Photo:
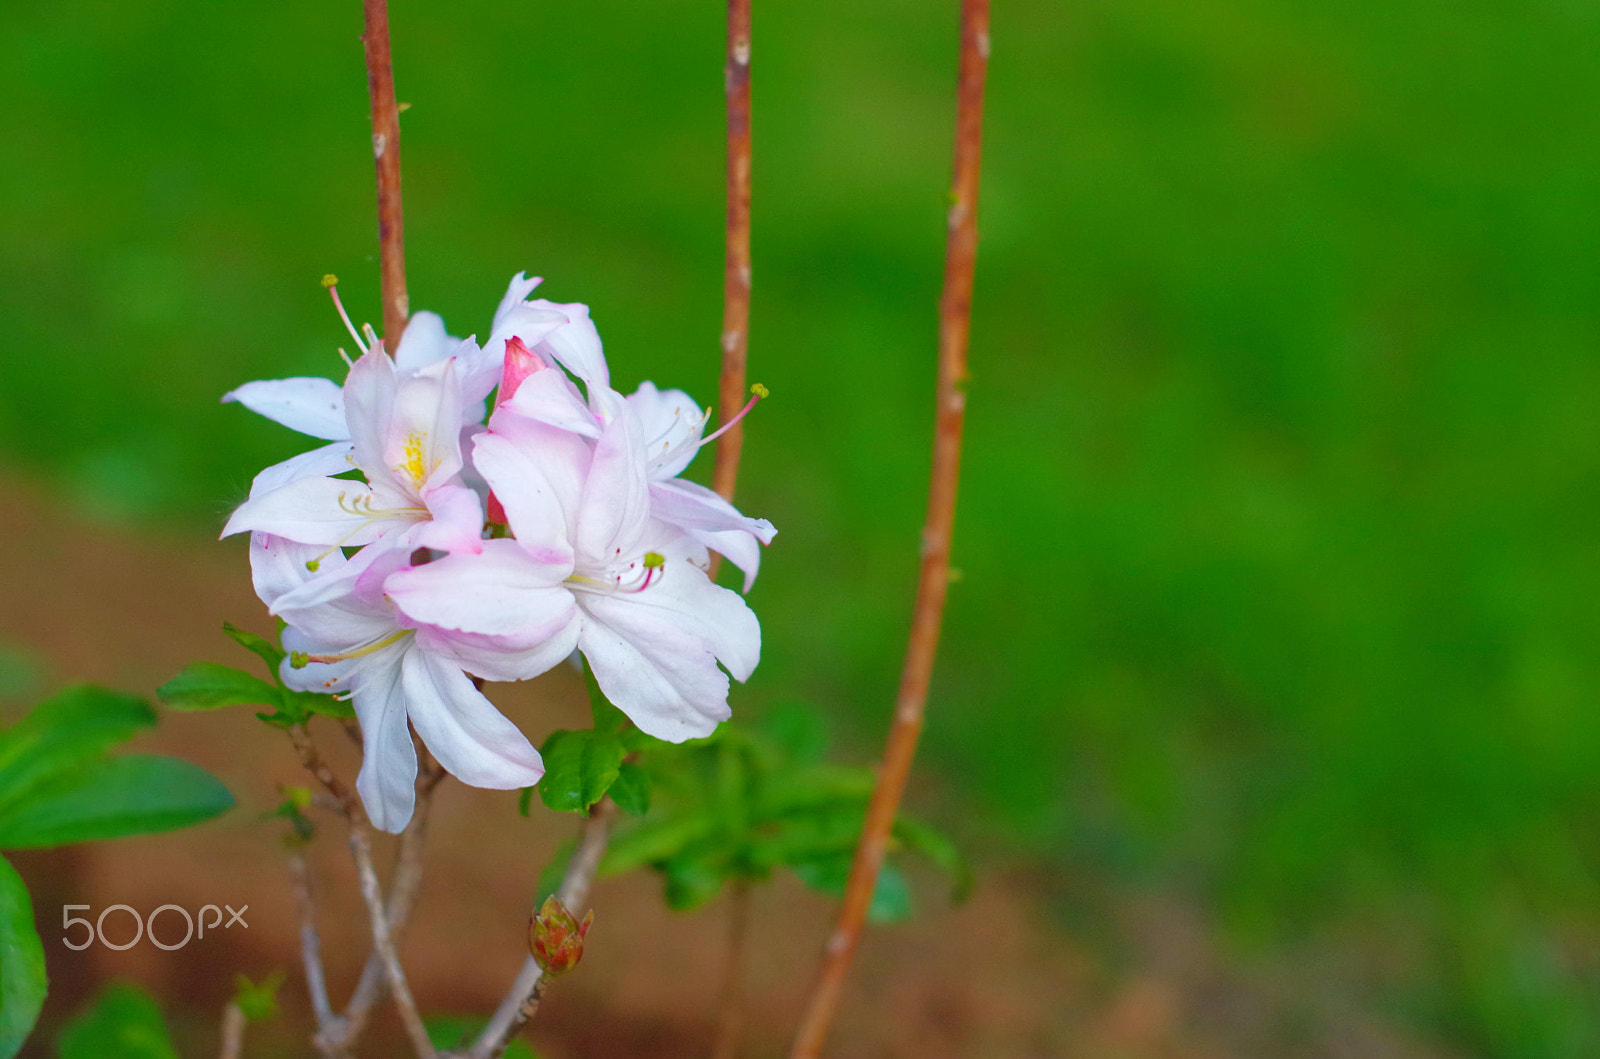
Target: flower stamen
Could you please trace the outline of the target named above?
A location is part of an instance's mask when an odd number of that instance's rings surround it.
[[[355,327],[350,317],[343,306],[337,291],[338,278],[332,274],[327,274],[322,278],[322,283],[329,292],[338,313],[355,342],[364,354],[368,352],[368,346],[363,343],[362,337]]]

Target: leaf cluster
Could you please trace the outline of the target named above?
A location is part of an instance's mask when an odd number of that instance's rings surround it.
[[[281,678],[281,665],[287,654],[277,644],[225,622],[222,630],[238,644],[258,656],[265,664],[272,679],[271,684],[238,669],[207,661],[192,663],[159,689],[157,695],[171,708],[188,711],[207,710],[239,705],[261,705],[271,710],[256,714],[265,723],[282,729],[307,722],[314,713],[348,720],[355,717],[351,704],[332,695],[303,692],[287,687]]]
[[[179,759],[155,755],[110,755],[111,749],[156,724],[156,712],[142,699],[86,685],[68,689],[39,705],[10,728],[0,731],[0,850],[48,847],[172,830],[211,818],[235,804],[229,791],[206,771]],[[47,989],[42,946],[34,925],[31,900],[24,882],[7,861],[0,856],[0,1059],[15,1055],[34,1024]]]

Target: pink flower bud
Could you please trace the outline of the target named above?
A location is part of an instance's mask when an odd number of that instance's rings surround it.
[[[544,368],[544,363],[540,357],[529,350],[521,338],[514,336],[506,341],[506,346],[501,380],[496,400],[498,404],[503,404],[513,396],[516,390],[527,377]]]
[[[552,976],[564,973],[577,965],[583,954],[585,936],[593,920],[593,910],[589,911],[579,924],[557,898],[551,894],[530,920],[528,939],[530,951],[546,974]]]

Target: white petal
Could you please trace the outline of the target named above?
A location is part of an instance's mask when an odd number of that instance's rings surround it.
[[[531,349],[560,364],[589,387],[610,388],[609,372],[598,331],[590,318],[588,306],[580,303],[557,303],[540,299],[526,303],[534,309],[562,313],[568,324],[548,332],[537,344],[523,336]]]
[[[579,571],[589,573],[610,566],[618,557],[636,554],[649,517],[650,502],[637,417],[625,409],[608,425],[597,443],[578,511],[577,532],[574,541]]]
[[[253,582],[257,595],[270,609],[281,597],[310,580],[316,574],[306,563],[316,563],[318,571],[330,571],[346,562],[343,553],[335,548],[330,554],[323,546],[302,544],[265,533],[252,533],[249,552]]]
[[[407,721],[408,691],[402,684],[403,663],[413,652],[410,644],[397,644],[365,659],[354,681],[352,704],[359,719],[363,737],[363,762],[356,785],[374,827],[390,833],[400,833],[410,821],[415,803],[416,756]]]
[[[453,359],[447,359],[399,378],[394,396],[391,420],[383,426],[383,467],[408,495],[419,496],[422,490],[448,481],[461,470],[460,437],[463,401]],[[381,473],[379,467],[362,464],[370,480],[376,481]]]
[[[577,593],[585,617],[580,643],[606,696],[648,734],[674,741],[706,735],[730,713],[726,703],[728,679],[717,665],[719,659],[737,679],[746,680],[760,658],[760,626],[740,595],[712,584],[703,572],[684,557],[695,550],[686,541],[660,545],[668,555],[666,565],[643,591],[613,593]]]
[[[721,553],[745,573],[744,591],[749,592],[759,568],[760,546],[770,543],[777,531],[768,520],[747,517],[713,491],[695,483],[674,479],[666,482],[652,482],[650,488],[652,517],[682,530],[706,547]]]
[[[424,499],[431,519],[418,525],[412,539],[417,547],[425,547],[454,552],[459,550],[474,551],[481,547],[484,518],[483,503],[475,492],[463,485],[445,485],[425,493]]]
[[[696,405],[686,392],[679,390],[660,391],[647,380],[626,401],[638,415],[646,448],[647,474],[651,481],[661,481],[673,478],[684,470],[695,456],[706,420],[706,413]]]
[[[410,718],[422,740],[448,772],[470,786],[492,789],[514,789],[534,785],[545,772],[538,754],[520,730],[499,712],[473,685],[459,667],[418,647],[407,652],[400,671]]]
[[[403,370],[416,370],[448,357],[459,340],[448,335],[442,318],[436,312],[420,311],[410,316],[403,331],[398,349],[394,350],[394,361],[397,367]]]
[[[592,459],[587,443],[573,434],[504,414],[504,409],[493,418],[494,427],[474,440],[473,462],[502,505],[517,539],[528,544],[567,544],[576,528],[584,480]]]
[[[518,306],[524,303],[530,293],[542,283],[542,278],[536,277],[531,279],[527,278],[524,272],[519,272],[511,280],[506,293],[497,307],[491,330],[498,329],[504,317]]]
[[[375,348],[355,361],[347,377],[344,389],[344,400],[348,433],[344,435],[353,441],[356,461],[372,481],[380,474],[387,476],[389,465],[387,451],[398,385],[393,362],[380,350]]]
[[[270,608],[272,612],[329,648],[317,653],[341,653],[382,639],[398,629],[393,607],[382,595],[382,582],[406,557],[392,551],[368,548],[329,572],[322,573],[280,596]]]
[[[253,498],[304,478],[331,476],[353,469],[353,444],[348,441],[335,441],[325,446],[311,450],[269,467],[256,475],[251,485],[250,496]]]
[[[223,402],[238,402],[256,413],[302,433],[329,440],[348,440],[350,436],[346,423],[343,393],[338,385],[325,378],[298,377],[290,379],[249,382],[223,396]]]
[[[386,520],[373,519],[364,506],[371,498],[371,491],[364,483],[335,478],[304,478],[248,500],[235,511],[224,528],[222,537],[249,530],[262,531],[307,544],[358,546],[376,540],[386,531]]]

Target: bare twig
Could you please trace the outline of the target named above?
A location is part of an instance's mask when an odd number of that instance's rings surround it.
[[[391,939],[398,945],[409,917],[420,884],[433,792],[445,772],[441,767],[435,772],[426,772],[418,789],[416,809],[412,819],[402,834],[387,904],[387,916]],[[372,1008],[381,997],[387,982],[383,960],[375,948],[369,957],[352,998],[345,1012],[344,1043],[353,1043],[362,1031]]]
[[[222,1041],[218,1059],[241,1059],[242,1043],[246,1022],[245,1016],[236,1002],[230,1000],[225,1007],[222,1022]]]
[[[324,1044],[325,1035],[338,1021],[329,1000],[318,932],[315,919],[315,907],[308,867],[304,856],[297,851],[290,855],[291,879],[299,910],[302,957],[308,990],[318,1029],[316,1040],[319,1051],[328,1056],[337,1054],[337,1049]]]
[[[395,92],[386,0],[363,0],[365,29],[362,37],[368,74],[372,114],[372,139],[376,168],[382,292],[382,318],[385,346],[392,354],[398,345],[409,314],[409,303],[405,284],[401,187],[399,112]]]
[[[389,990],[394,999],[403,1024],[419,1059],[436,1059],[436,1055],[411,994],[390,933],[388,918],[371,854],[370,834],[364,818],[352,817],[349,838],[350,849],[357,865],[362,895],[367,906],[374,947],[383,964]]]
[[[727,114],[727,182],[724,308],[719,406],[720,423],[730,422],[746,402],[745,382],[751,278],[750,249],[750,179],[751,157],[750,109],[751,0],[729,0],[725,78]],[[713,480],[715,490],[727,500],[733,499],[742,445],[742,423],[736,423],[718,440]]]
[[[486,1027],[465,1054],[466,1059],[498,1059],[514,1036],[533,1015],[543,995],[544,977],[537,961],[530,956],[524,963],[516,978]],[[591,809],[584,822],[578,845],[569,861],[556,895],[563,905],[575,912],[585,904],[595,875],[608,843],[610,824],[617,808],[609,798],[604,798]]]
[[[305,725],[297,723],[286,730],[304,766],[334,798],[341,812],[347,817],[354,817],[361,814],[361,809],[349,788],[338,778],[320,755]]]
[[[939,367],[936,422],[929,501],[922,539],[922,560],[912,625],[895,710],[882,765],[856,852],[838,924],[827,946],[824,962],[791,1054],[794,1059],[812,1059],[819,1055],[841,995],[845,977],[857,946],[920,734],[949,578],[949,554],[956,496],[965,398],[964,391],[977,232],[976,217],[984,85],[989,49],[989,0],[962,0],[961,48],[953,182],[943,291],[940,302]]]
[[[739,876],[730,887],[728,913],[729,919],[724,971],[720,994],[717,1034],[712,1055],[714,1059],[736,1059],[740,1052],[746,1020],[743,980],[746,960],[750,902],[750,884],[748,879]]]

